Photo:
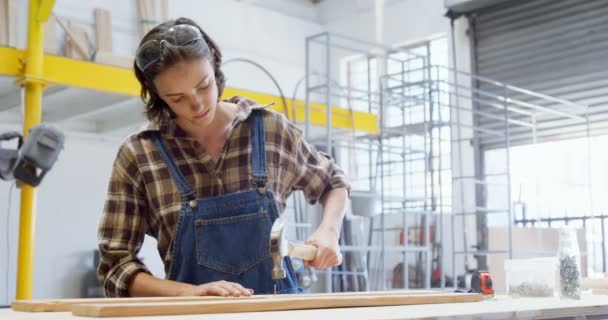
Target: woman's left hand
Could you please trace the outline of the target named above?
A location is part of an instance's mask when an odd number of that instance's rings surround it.
[[[339,241],[339,232],[334,229],[325,227],[326,226],[320,225],[309,237],[305,243],[317,246],[317,254],[315,260],[310,262],[306,261],[306,265],[313,267],[320,270],[339,265],[342,263],[342,253],[340,252]]]

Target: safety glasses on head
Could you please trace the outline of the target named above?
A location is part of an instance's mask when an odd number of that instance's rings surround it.
[[[142,44],[137,51],[136,54],[135,62],[140,71],[144,72],[148,67],[162,58],[163,48],[168,47],[172,47],[201,46],[201,51],[209,51],[209,48],[206,42],[204,41],[203,36],[200,30],[194,26],[186,24],[180,24],[172,27],[165,31],[156,39],[147,41]]]

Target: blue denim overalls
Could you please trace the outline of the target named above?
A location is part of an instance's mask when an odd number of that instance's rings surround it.
[[[196,285],[221,280],[239,283],[246,288],[254,289],[256,294],[266,294],[277,293],[301,293],[289,258],[285,258],[283,262],[287,275],[285,279],[275,280],[271,279],[272,261],[269,250],[269,237],[272,224],[278,216],[278,210],[271,190],[266,188],[267,178],[264,123],[262,110],[253,110],[248,120],[251,127],[251,149],[252,181],[258,189],[229,194],[207,199],[196,199],[192,188],[183,177],[170,157],[157,131],[153,133],[153,140],[163,160],[166,164],[181,196],[181,208],[172,245],[172,261],[168,279]]]

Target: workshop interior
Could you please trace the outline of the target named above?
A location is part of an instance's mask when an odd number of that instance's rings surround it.
[[[64,318],[141,316],[156,320],[210,312],[227,319],[234,312],[247,312],[249,319],[287,317],[364,319],[391,318],[499,319],[570,318],[608,314],[607,242],[608,169],[608,0],[241,0],[0,0],[0,319],[48,319],[49,311],[63,312]],[[243,298],[201,297],[182,300],[134,300],[133,305],[107,296],[97,271],[100,261],[98,233],[117,150],[124,140],[147,124],[140,86],[133,71],[138,45],[144,35],[159,23],[184,16],[198,23],[222,48],[226,85],[221,98],[247,97],[288,119],[314,149],[332,157],[349,181],[350,189],[339,236],[341,264],[320,271],[309,265],[319,252],[305,242],[324,218],[322,204],[313,204],[297,189],[288,197],[284,211],[268,231],[268,260],[272,260],[272,279],[284,278],[292,267],[302,294]],[[147,234],[136,255],[156,278],[169,279],[157,239]]]

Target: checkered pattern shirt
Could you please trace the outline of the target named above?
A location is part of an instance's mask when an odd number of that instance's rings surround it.
[[[138,272],[150,272],[137,256],[146,234],[157,239],[159,251],[167,274],[172,259],[170,250],[180,210],[180,195],[167,167],[153,143],[150,132],[159,131],[170,155],[186,180],[195,190],[197,198],[208,198],[253,189],[251,181],[251,165],[250,126],[246,120],[254,108],[265,108],[252,101],[237,96],[229,100],[240,107],[232,124],[224,151],[216,163],[194,138],[189,137],[175,122],[159,123],[151,122],[142,129],[126,138],[120,147],[112,171],[103,215],[98,232],[98,238],[101,260],[98,270],[98,276],[104,287],[106,296],[128,296],[129,281]],[[273,191],[280,213],[285,209],[286,200],[293,190],[301,190],[310,203],[316,203],[325,192],[334,188],[351,188],[343,172],[328,155],[316,150],[304,141],[300,131],[282,115],[274,111],[264,110],[266,155],[269,180],[267,187]]]

